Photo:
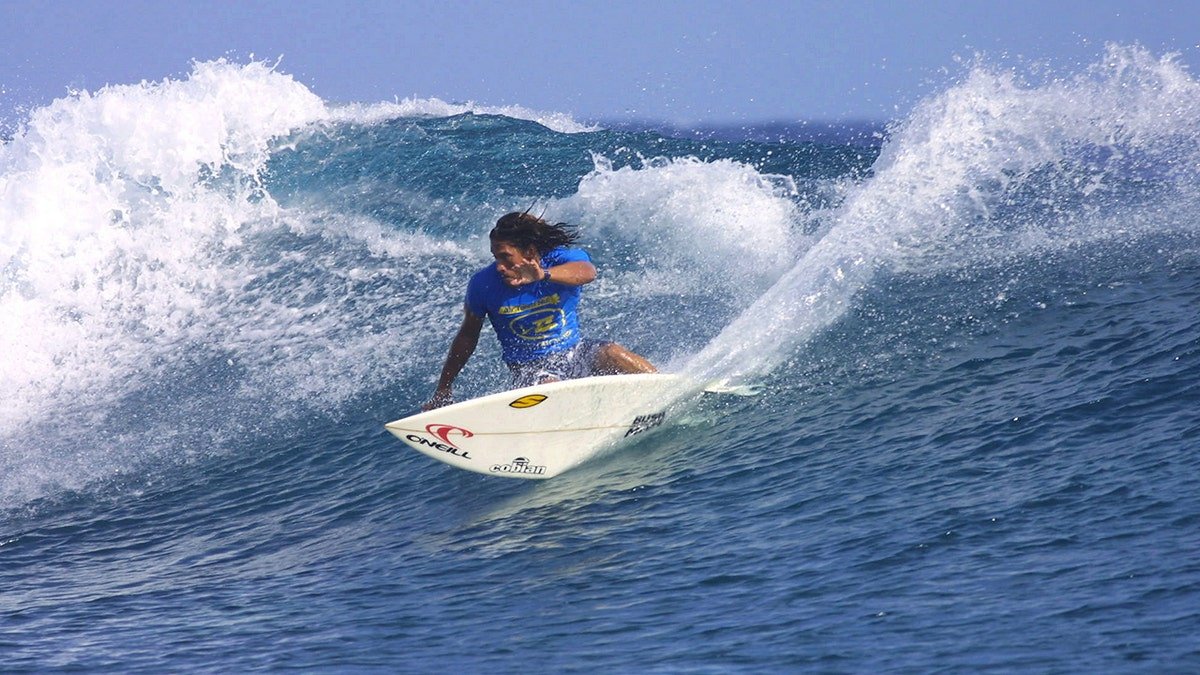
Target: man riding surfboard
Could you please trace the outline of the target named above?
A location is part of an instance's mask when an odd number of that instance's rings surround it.
[[[657,372],[654,366],[643,357],[614,342],[586,339],[581,336],[577,312],[582,286],[596,279],[596,270],[585,250],[575,247],[579,235],[561,223],[551,224],[527,212],[506,214],[499,219],[489,235],[494,262],[473,275],[467,288],[463,320],[450,346],[435,393],[422,409],[428,410],[452,403],[452,384],[476,348],[485,316],[490,321],[502,348],[502,357],[512,373],[514,388],[593,375]]]

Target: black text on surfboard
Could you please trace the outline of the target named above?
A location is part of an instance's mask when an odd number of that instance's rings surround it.
[[[406,438],[408,440],[421,445],[430,447],[467,459],[471,459],[470,455],[464,450],[450,445],[424,438],[416,434],[408,434]]]
[[[659,426],[663,423],[665,416],[665,412],[660,412],[652,414],[637,416],[626,433],[625,437],[631,436]]]
[[[546,466],[535,465],[531,465],[528,459],[523,457],[519,457],[506,464],[499,464],[493,465],[490,469],[491,472],[514,474],[543,475],[546,470]]]

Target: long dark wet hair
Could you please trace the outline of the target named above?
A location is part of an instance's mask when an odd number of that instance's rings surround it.
[[[541,256],[558,247],[574,245],[579,239],[579,234],[564,223],[551,224],[540,217],[532,215],[528,211],[522,212],[514,212],[506,214],[499,219],[489,235],[492,242],[501,242],[510,244],[522,250],[530,246],[534,246]]]

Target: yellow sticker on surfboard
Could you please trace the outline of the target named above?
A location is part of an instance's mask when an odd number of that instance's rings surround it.
[[[548,397],[541,394],[532,394],[523,396],[509,403],[510,408],[523,409],[535,406],[545,401]]]

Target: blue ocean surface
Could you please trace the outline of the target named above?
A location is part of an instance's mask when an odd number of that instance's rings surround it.
[[[812,133],[780,126],[718,131],[582,124],[564,114],[419,100],[350,105],[326,103],[290,76],[261,63],[200,62],[186,78],[82,92],[27,113],[0,151],[0,671],[237,672],[285,669],[346,672],[1200,672],[1200,81],[1173,58],[1115,45],[1097,64],[1037,81],[982,63],[884,129]],[[382,428],[427,401],[458,321],[467,277],[489,261],[486,233],[501,213],[529,208],[577,226],[600,272],[581,305],[585,333],[622,342],[671,372],[757,387],[757,396],[708,394],[674,405],[663,426],[547,482],[466,473],[411,451]],[[505,389],[508,376],[488,333],[458,382],[460,399]]]

